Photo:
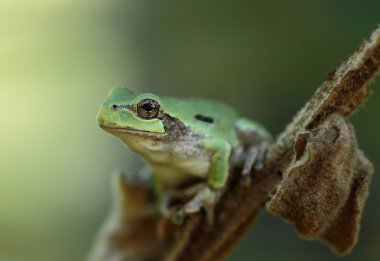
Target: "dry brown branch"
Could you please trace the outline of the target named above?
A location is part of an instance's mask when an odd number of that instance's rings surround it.
[[[226,256],[247,230],[261,209],[280,183],[280,176],[286,171],[294,157],[295,151],[295,145],[297,133],[313,130],[332,114],[338,114],[344,117],[351,115],[365,100],[370,93],[368,85],[379,73],[380,61],[380,27],[359,47],[353,55],[336,70],[330,73],[326,80],[283,132],[278,137],[276,141],[270,149],[267,155],[265,167],[263,171],[252,173],[252,183],[248,186],[242,186],[239,181],[239,169],[232,170],[230,182],[226,191],[215,210],[215,224],[208,228],[204,215],[200,214],[191,216],[183,227],[179,227],[179,234],[173,247],[166,257],[169,260],[220,260]],[[371,165],[360,152],[359,163],[357,169],[360,169],[354,179],[353,187],[350,191],[351,200],[346,200],[347,204],[340,209],[341,213],[336,215],[344,216],[344,212],[351,207],[353,211],[360,211],[366,195],[366,189],[370,179]],[[339,235],[330,229],[323,236],[326,241],[334,241]],[[356,197],[352,197],[356,193],[360,193],[363,199],[355,204]],[[337,252],[347,252],[347,247],[338,246]],[[363,165],[367,166],[363,172]],[[336,217],[335,222],[340,219]]]

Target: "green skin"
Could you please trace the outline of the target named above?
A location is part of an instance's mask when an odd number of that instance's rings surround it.
[[[211,199],[214,191],[224,187],[228,177],[230,164],[241,164],[243,154],[233,158],[235,162],[230,162],[232,149],[240,146],[246,137],[254,137],[254,142],[248,142],[256,148],[260,148],[262,144],[269,142],[271,138],[267,131],[259,124],[244,118],[240,118],[237,112],[232,108],[225,104],[215,101],[191,98],[183,99],[171,97],[160,97],[150,93],[136,94],[125,88],[118,87],[111,90],[100,107],[97,117],[98,124],[105,130],[117,136],[132,150],[146,159],[150,166],[157,194],[161,198],[166,191],[175,190],[182,185],[187,183],[195,178],[207,181],[207,193],[203,189],[201,199],[196,203],[192,202],[184,212],[197,212],[207,199]],[[147,118],[140,114],[141,110],[139,103],[147,99],[155,100],[159,107],[154,117]]]

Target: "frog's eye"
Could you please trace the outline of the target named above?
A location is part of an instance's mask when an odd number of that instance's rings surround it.
[[[158,102],[152,99],[144,99],[140,101],[137,106],[137,112],[139,115],[140,116],[145,119],[150,119],[155,118],[158,114],[160,110],[160,106]]]

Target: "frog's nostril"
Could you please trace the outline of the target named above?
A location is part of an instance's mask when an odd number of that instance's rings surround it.
[[[112,110],[117,110],[119,106],[115,104],[114,103],[111,107]]]

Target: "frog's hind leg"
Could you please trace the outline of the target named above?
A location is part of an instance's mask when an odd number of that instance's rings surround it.
[[[205,210],[208,224],[212,224],[214,219],[213,210],[214,212],[214,207],[216,203],[221,195],[222,190],[215,191],[211,190],[207,184],[204,184],[203,188],[200,188],[197,192],[194,197],[178,210],[173,212],[171,218],[175,223],[179,224],[183,223],[186,216],[192,214],[200,212],[202,209]]]
[[[209,216],[211,212],[212,207],[214,204],[217,194],[210,189],[208,183],[204,182],[190,186],[184,189],[172,189],[167,191],[163,193],[161,197],[159,206],[161,215],[172,220],[175,224],[182,224],[184,220],[187,215],[196,213],[203,209],[206,211],[207,216]],[[174,204],[173,202],[179,202]],[[209,218],[210,221],[212,218]]]

